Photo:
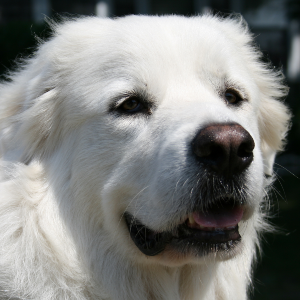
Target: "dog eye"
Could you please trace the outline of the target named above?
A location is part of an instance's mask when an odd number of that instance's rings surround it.
[[[136,112],[141,110],[142,109],[142,105],[138,99],[134,97],[132,97],[123,102],[121,106],[120,107],[122,111],[131,113],[132,112]]]
[[[238,93],[234,91],[230,90],[227,90],[225,93],[225,98],[229,104],[235,104],[239,103],[242,99]]]

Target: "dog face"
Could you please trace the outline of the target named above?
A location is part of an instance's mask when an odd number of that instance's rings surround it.
[[[20,122],[12,128],[15,152],[9,152],[27,163],[38,156],[51,180],[58,204],[76,239],[77,232],[85,231],[77,245],[87,257],[101,257],[100,252],[111,247],[120,248],[130,257],[145,263],[157,263],[169,265],[199,262],[210,257],[223,260],[232,257],[254,242],[262,221],[260,206],[265,195],[266,180],[264,174],[270,175],[276,151],[280,150],[289,118],[286,108],[276,99],[284,95],[279,75],[259,62],[259,55],[250,44],[252,40],[243,24],[236,20],[221,20],[211,17],[196,18],[166,17],[129,17],[116,20],[87,19],[67,23],[57,29],[55,37],[41,47],[28,72],[31,78],[21,102]],[[66,192],[64,199],[60,199],[62,190]],[[87,249],[87,241],[94,246]]]

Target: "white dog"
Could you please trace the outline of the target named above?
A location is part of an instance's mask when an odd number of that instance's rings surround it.
[[[290,118],[288,110],[279,100],[286,95],[287,89],[282,83],[283,75],[260,61],[260,53],[252,44],[252,37],[242,19],[233,17],[225,19],[209,16],[188,18],[175,16],[163,17],[131,16],[114,20],[89,18],[67,21],[60,25],[53,24],[54,36],[40,46],[35,55],[5,82],[0,87],[1,110],[0,273],[1,299],[48,299],[184,300],[247,300],[247,290],[251,281],[251,268],[259,235],[265,228],[263,208],[266,191],[272,180],[272,166],[276,152],[282,149]]]

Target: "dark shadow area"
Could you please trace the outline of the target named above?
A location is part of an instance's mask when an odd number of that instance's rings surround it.
[[[273,215],[272,222],[280,232],[275,233],[266,234],[262,243],[263,253],[262,257],[255,271],[254,281],[255,289],[253,300],[295,300],[300,299],[300,290],[299,286],[300,278],[300,262],[299,257],[300,225],[299,210],[300,212],[299,191],[300,180],[297,177],[290,175],[280,177],[275,185],[272,193],[273,205]]]

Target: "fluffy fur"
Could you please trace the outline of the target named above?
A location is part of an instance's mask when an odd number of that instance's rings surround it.
[[[251,281],[251,270],[259,235],[266,227],[262,210],[269,182],[264,174],[271,175],[275,154],[282,149],[289,121],[288,109],[279,100],[286,96],[287,89],[282,83],[282,74],[260,61],[260,52],[253,46],[252,37],[242,19],[234,17],[225,19],[209,16],[187,18],[174,16],[158,17],[130,16],[114,20],[108,19],[88,18],[66,21],[62,24],[52,24],[54,34],[50,40],[41,44],[35,54],[16,72],[0,85],[1,112],[0,121],[1,136],[0,233],[0,274],[1,298],[46,300],[50,299],[173,300],[247,300],[247,290]],[[201,169],[196,169],[188,147],[196,132],[205,125],[220,122],[235,122],[242,125],[255,140],[254,160],[248,169],[244,185],[251,214],[241,225],[242,244],[240,248],[228,257],[214,254],[201,257],[194,257],[165,252],[153,257],[147,257],[139,251],[130,238],[123,216],[124,212],[129,211],[154,230],[165,230],[175,225],[195,197],[194,177],[201,176]],[[151,112],[145,116],[126,116],[116,112],[116,108],[129,93],[137,93],[152,102]],[[219,94],[227,85],[238,87],[245,100],[239,108],[230,107]]]

